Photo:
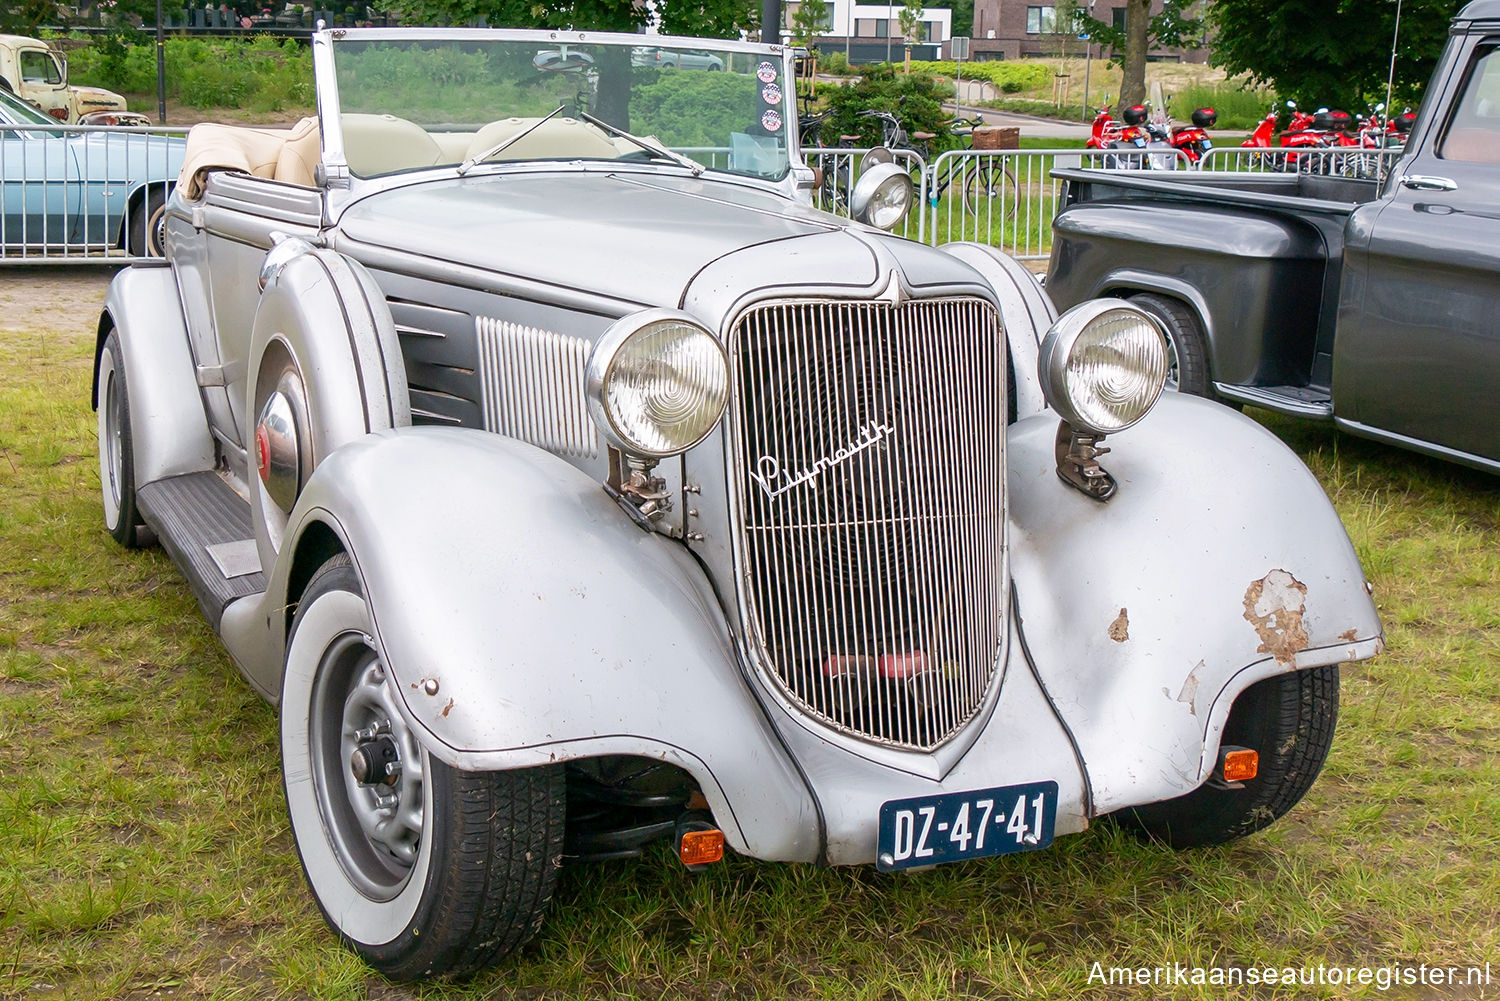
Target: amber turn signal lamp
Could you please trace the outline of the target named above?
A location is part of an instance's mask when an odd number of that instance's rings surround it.
[[[686,866],[706,865],[720,861],[724,854],[724,837],[722,831],[715,829],[685,831],[679,842],[679,857]]]
[[[1223,755],[1222,772],[1224,780],[1230,782],[1244,782],[1255,778],[1258,771],[1258,751],[1251,749],[1237,749],[1228,751]]]

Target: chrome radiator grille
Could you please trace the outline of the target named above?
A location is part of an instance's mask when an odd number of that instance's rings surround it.
[[[588,413],[585,393],[586,369],[592,345],[589,341],[481,315],[476,321],[485,428],[562,454],[586,457],[598,455],[598,433]]]
[[[994,675],[1003,634],[1003,444],[1006,416],[1003,340],[994,308],[979,299],[950,299],[900,304],[819,302],[766,306],[747,314],[730,337],[736,384],[731,430],[741,524],[742,586],[751,631],[783,692],[810,714],[838,729],[888,745],[930,750],[954,735],[977,710]]]

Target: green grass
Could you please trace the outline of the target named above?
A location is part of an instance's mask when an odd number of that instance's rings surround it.
[[[465,984],[406,989],[384,984],[332,940],[304,887],[287,827],[279,782],[274,715],[241,681],[162,551],[122,551],[100,527],[93,416],[88,409],[92,305],[102,299],[102,280],[80,280],[73,317],[12,309],[46,273],[0,271],[0,591],[0,996],[11,998],[770,998],[1483,997],[1498,991],[1199,988],[1124,991],[1088,984],[1090,965],[1500,963],[1500,746],[1500,481],[1302,423],[1257,414],[1302,456],[1332,495],[1372,580],[1391,646],[1379,659],[1345,670],[1340,728],[1326,770],[1303,803],[1267,831],[1224,848],[1180,854],[1134,841],[1106,822],[1041,852],[899,876],[734,860],[692,876],[661,850],[635,862],[568,869],[542,934],[518,960]]]

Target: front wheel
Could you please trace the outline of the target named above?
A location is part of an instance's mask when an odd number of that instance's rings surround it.
[[[1015,174],[1009,165],[998,166],[986,165],[972,165],[963,171],[963,201],[966,209],[977,217],[992,218],[997,212],[1003,220],[1014,218],[1017,213],[1019,197],[1019,188]]]
[[[1259,753],[1259,773],[1238,789],[1205,785],[1184,796],[1127,810],[1121,818],[1139,833],[1178,849],[1227,842],[1260,830],[1289,811],[1309,789],[1319,773],[1330,748],[1337,720],[1339,673],[1337,665],[1272,676],[1250,687],[1236,699],[1225,725],[1221,744],[1252,748]]]
[[[474,972],[521,948],[539,929],[554,888],[564,840],[565,776],[561,765],[491,773],[457,771],[430,756],[402,715],[401,696],[373,645],[371,620],[358,577],[347,555],[326,562],[311,580],[298,607],[287,652],[280,715],[283,780],[294,839],[315,901],[333,930],[370,965],[391,979],[403,981]]]

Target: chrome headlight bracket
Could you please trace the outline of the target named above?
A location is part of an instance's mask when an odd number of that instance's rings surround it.
[[[1063,482],[1096,500],[1105,501],[1115,494],[1119,485],[1097,460],[1110,449],[1100,446],[1107,434],[1123,431],[1142,419],[1158,401],[1167,375],[1166,339],[1159,324],[1145,312],[1120,300],[1104,299],[1082,303],[1061,316],[1043,338],[1038,357],[1038,377],[1048,405],[1062,417],[1055,442],[1056,473]]]

